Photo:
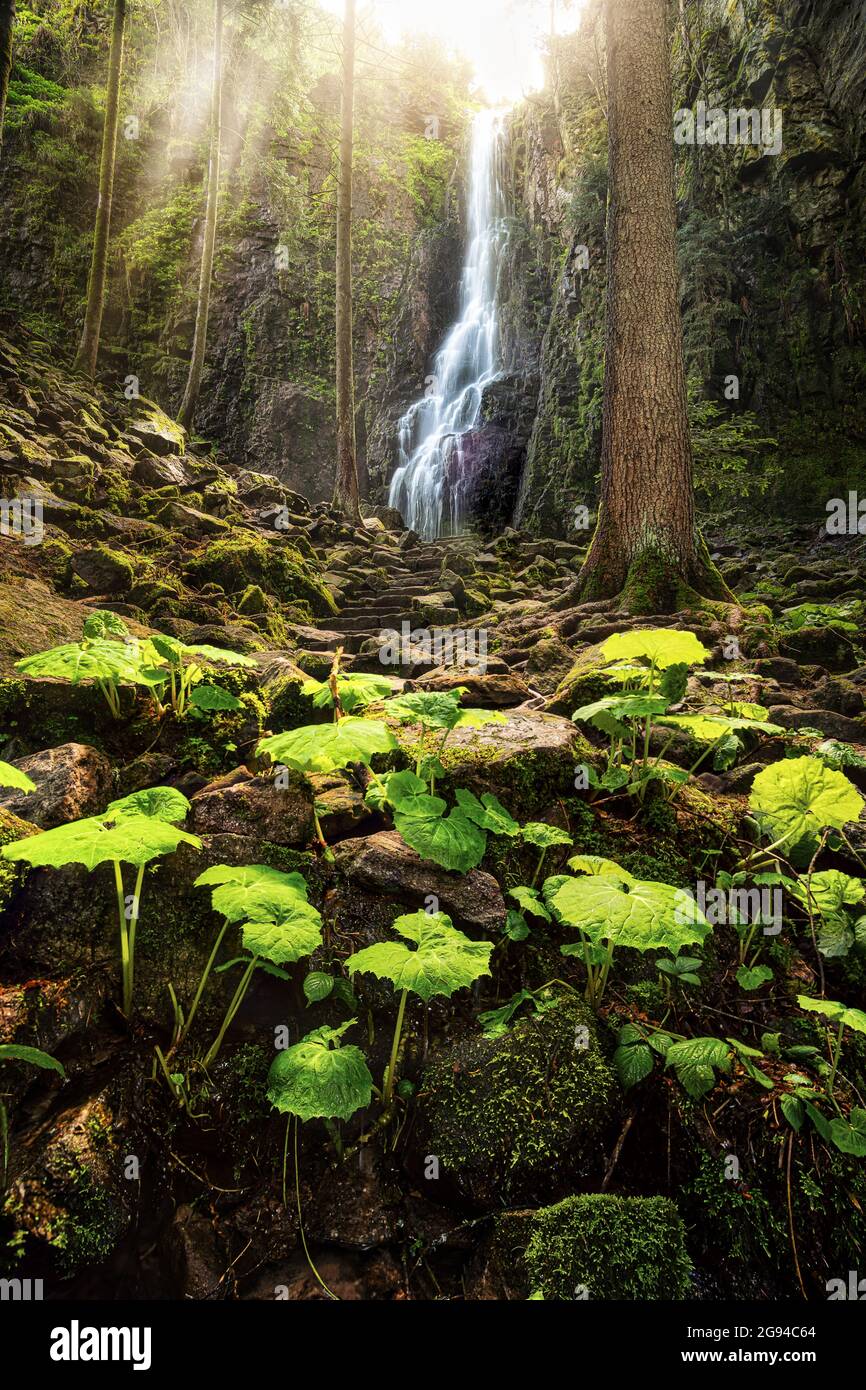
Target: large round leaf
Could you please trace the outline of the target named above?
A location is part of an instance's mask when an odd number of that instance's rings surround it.
[[[442,913],[430,914],[421,911],[397,917],[393,926],[415,949],[401,942],[379,943],[359,951],[345,963],[351,975],[362,971],[391,981],[398,990],[408,990],[426,1001],[435,995],[449,996],[459,989],[470,985],[481,976],[490,974],[489,959],[494,943],[473,941],[452,926],[450,917]]]
[[[371,1103],[373,1082],[363,1053],[355,1046],[340,1046],[339,1037],[357,1021],[353,1019],[337,1028],[322,1027],[310,1033],[299,1043],[278,1053],[270,1069],[268,1080],[268,1100],[282,1113],[290,1113],[305,1121],[314,1118],[347,1120],[359,1109]]]
[[[775,839],[797,842],[808,835],[816,835],[828,828],[842,830],[847,823],[857,821],[864,806],[864,799],[845,775],[827,767],[820,760],[807,756],[774,762],[755,777],[750,798],[751,807],[769,826]]]
[[[866,1033],[866,1013],[855,1008],[848,1007],[839,1002],[798,995],[797,1001],[801,1008],[822,1014],[837,1026],[841,1024],[858,1032]]]
[[[60,679],[76,684],[87,679],[114,682],[139,683],[138,647],[110,640],[96,640],[91,642],[67,644],[22,659],[15,664],[15,669],[28,676]]]
[[[174,851],[183,842],[201,849],[201,840],[164,821],[141,815],[123,817],[115,823],[94,817],[72,822],[4,846],[1,852],[4,858],[26,862],[34,866],[59,867],[78,862],[91,870],[100,864],[116,860],[140,867],[157,857]]]
[[[143,815],[167,822],[178,822],[184,820],[190,808],[190,804],[187,798],[175,788],[164,786],[157,786],[138,791],[110,803],[105,814],[106,819],[111,818],[118,819],[132,815]]]
[[[395,812],[394,825],[404,840],[424,859],[429,860],[451,871],[468,872],[480,863],[486,848],[486,833],[475,824],[460,809],[454,809],[446,816],[434,814],[425,816],[417,813],[407,814]],[[440,798],[426,798],[430,802],[439,802]]]
[[[313,953],[322,943],[321,918],[317,911],[309,904],[303,903],[292,909],[285,908],[279,915],[279,920],[269,921],[246,921],[242,931],[243,946],[249,951],[278,965],[294,962]]]
[[[607,661],[624,660],[642,657],[662,669],[675,664],[703,664],[711,654],[692,633],[673,629],[647,629],[614,634],[603,643],[602,654]]]
[[[563,922],[582,931],[593,943],[610,942],[619,947],[628,947],[642,951],[666,948],[674,954],[683,946],[703,941],[711,928],[694,899],[682,890],[660,882],[635,880],[630,885],[607,875],[566,880],[553,895],[552,905]],[[580,946],[562,948],[565,955],[580,952]]]
[[[396,738],[383,722],[349,716],[333,724],[307,726],[265,738],[258,744],[258,751],[267,753],[274,761],[303,772],[329,772],[345,767],[354,762],[369,764],[374,754],[388,752],[397,747]]]

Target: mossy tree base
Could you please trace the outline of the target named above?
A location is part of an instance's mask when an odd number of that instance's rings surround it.
[[[614,537],[605,537],[600,530],[596,535],[579,578],[581,601],[616,598],[621,609],[635,616],[680,612],[686,608],[700,607],[707,601],[736,602],[735,597],[712,562],[702,539],[698,538],[691,555],[685,557],[650,543],[629,558],[620,552]]]

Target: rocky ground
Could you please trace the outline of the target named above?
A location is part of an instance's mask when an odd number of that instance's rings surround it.
[[[605,1296],[788,1296],[848,1265],[863,1238],[864,1164],[810,1140],[794,1146],[776,1107],[786,1068],[770,1068],[772,1099],[738,1065],[700,1105],[664,1072],[625,1092],[611,1060],[624,1021],[672,1016],[680,1034],[732,1032],[748,1041],[792,1024],[791,995],[816,983],[818,964],[809,942],[779,944],[777,983],[758,994],[735,989],[736,950],[720,935],[708,951],[704,991],[665,997],[651,963],[631,952],[598,1016],[584,1004],[578,964],[561,956],[553,927],[509,938],[507,890],[530,879],[538,852],[491,838],[483,863],[463,876],[421,859],[369,802],[362,768],[290,779],[278,788],[254,757],[259,737],[330,718],[303,689],[306,678],[326,679],[340,650],[344,669],[389,675],[394,691],[467,688],[463,704],[500,712],[503,720],[451,733],[437,791],[493,792],[518,819],[548,822],[574,841],[548,851],[547,872],[558,872],[574,851],[612,858],[640,877],[684,886],[730,862],[744,836],[752,778],[768,761],[831,738],[864,759],[845,771],[866,788],[865,538],[828,537],[818,523],[765,525],[763,518],[707,526],[708,545],[741,601],[671,615],[625,615],[612,602],[578,603],[575,578],[586,546],[506,530],[488,545],[470,537],[425,544],[386,509],[372,509],[361,526],[223,458],[197,451],[151,402],[108,398],[62,372],[35,338],[0,339],[0,494],[41,502],[45,533],[38,545],[12,534],[0,541],[0,755],[34,779],[36,792],[0,791],[3,842],[101,811],[115,797],[155,785],[174,786],[192,800],[186,828],[201,839],[149,874],[138,948],[137,1012],[129,1028],[120,1016],[110,874],[0,866],[0,1041],[41,1047],[61,1059],[68,1079],[7,1063],[2,1076],[12,1135],[2,1228],[4,1268],[48,1279],[53,1297],[309,1298],[322,1295],[300,1248],[297,1210],[281,1193],[283,1126],[264,1096],[276,1028],[292,1037],[351,1016],[337,997],[309,1004],[298,967],[289,982],[258,975],[208,1075],[190,1052],[174,1088],[156,1074],[154,1044],[165,1046],[171,1018],[167,981],[187,998],[213,942],[216,918],[193,879],[212,863],[302,869],[329,929],[308,969],[332,970],[432,895],[467,936],[496,941],[492,975],[452,998],[410,1007],[400,1068],[410,1086],[378,1132],[374,1110],[345,1124],[339,1141],[315,1120],[303,1128],[300,1170],[304,1231],[324,1281],[341,1298],[564,1297],[577,1241]],[[705,670],[689,679],[683,710],[724,700],[731,670],[749,673],[736,698],[757,702],[786,734],[759,738],[730,769],[700,772],[673,802],[600,795],[580,785],[577,769],[603,767],[602,740],[569,716],[611,688],[600,672],[599,646],[612,634],[639,627],[688,629],[712,652]],[[92,610],[112,610],[136,633],[156,632],[249,654],[255,663],[223,677],[240,709],[160,719],[126,687],[119,721],[93,685],[21,676],[16,660],[79,636]],[[355,980],[356,1031],[376,1077],[387,1064],[394,1009],[392,993],[366,977]],[[488,644],[483,668],[435,663],[423,642],[434,628]],[[861,1006],[866,972],[856,958],[823,961],[828,996]],[[476,1018],[526,988],[542,1001],[493,1038],[481,1034]],[[866,819],[831,861],[856,875]],[[200,1023],[218,1020],[231,990],[224,974],[202,1007]],[[396,724],[395,766],[410,762],[420,730]],[[603,1270],[652,1268],[656,1283],[624,1284]],[[406,626],[406,646],[383,663],[383,632]],[[685,734],[665,754],[675,766],[695,761]],[[734,1183],[720,1174],[730,1152],[743,1169]],[[332,853],[315,847],[314,806]],[[855,1039],[850,1070],[859,1077],[864,1050]]]

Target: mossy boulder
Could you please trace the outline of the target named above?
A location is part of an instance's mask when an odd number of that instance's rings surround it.
[[[619,1085],[599,1046],[594,1017],[581,998],[569,994],[544,1012],[524,1018],[498,1038],[471,1035],[447,1050],[425,1070],[419,1089],[419,1117],[415,1144],[421,1143],[419,1157],[436,1156],[443,1188],[455,1189],[482,1207],[493,1208],[505,1201],[551,1199],[581,1181],[591,1181],[604,1167],[603,1133],[619,1108]]]
[[[29,871],[26,866],[0,859],[0,912],[4,911],[8,905],[16,888],[24,879]],[[14,814],[0,807],[0,847],[38,832],[38,827],[20,818]]]
[[[116,1103],[107,1091],[50,1119],[28,1143],[18,1145],[2,1213],[4,1241],[0,1241],[0,1259],[7,1269],[14,1269],[16,1253],[65,1277],[105,1260],[128,1228],[138,1184],[124,1179],[124,1162],[128,1149],[117,1134]]]
[[[120,594],[130,590],[135,578],[135,565],[123,552],[112,549],[106,545],[98,545],[79,551],[74,557],[72,563],[72,574],[83,583],[88,592],[98,595]]]
[[[557,1301],[602,1300],[614,1301],[681,1300],[689,1296],[691,1265],[686,1249],[685,1228],[673,1201],[659,1196],[643,1198],[598,1194],[573,1195],[556,1204],[537,1211],[509,1213],[499,1219],[489,1247],[485,1295],[516,1298],[537,1297]]]
[[[267,539],[257,532],[233,529],[229,534],[209,543],[190,560],[186,571],[196,584],[211,582],[221,585],[227,594],[242,597],[252,585],[257,585],[267,594],[272,594],[283,603],[306,602],[315,615],[324,617],[336,612],[335,602],[316,570],[294,545],[284,538]]]
[[[622,687],[607,676],[604,669],[609,663],[605,661],[599,646],[592,646],[583,650],[548,700],[545,706],[548,712],[560,715],[571,716],[575,710],[602,697],[616,693]]]

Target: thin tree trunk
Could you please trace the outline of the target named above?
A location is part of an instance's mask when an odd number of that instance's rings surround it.
[[[356,457],[355,408],[353,370],[352,248],[352,191],[355,40],[355,0],[346,0],[344,21],[342,111],[337,208],[336,263],[336,378],[337,466],[333,504],[360,522],[359,492]]]
[[[95,375],[100,339],[108,261],[110,222],[115,170],[126,7],[126,0],[114,0],[113,17],[100,169],[99,190],[84,325],[75,361],[76,369],[84,370],[91,376]]]
[[[12,68],[12,33],[15,17],[15,0],[0,0],[0,154],[2,154],[3,134],[9,82]]]
[[[586,597],[623,596],[623,604],[638,613],[675,611],[699,595],[731,598],[703,545],[696,524],[677,271],[673,125],[667,0],[606,0],[605,14],[609,111],[609,180],[606,333],[602,442],[602,481],[598,525],[580,578]]]
[[[188,431],[192,428],[200,390],[205,357],[217,221],[221,150],[223,0],[215,0],[213,55],[211,130],[204,232],[194,334],[188,377],[178,416],[179,423]]]

